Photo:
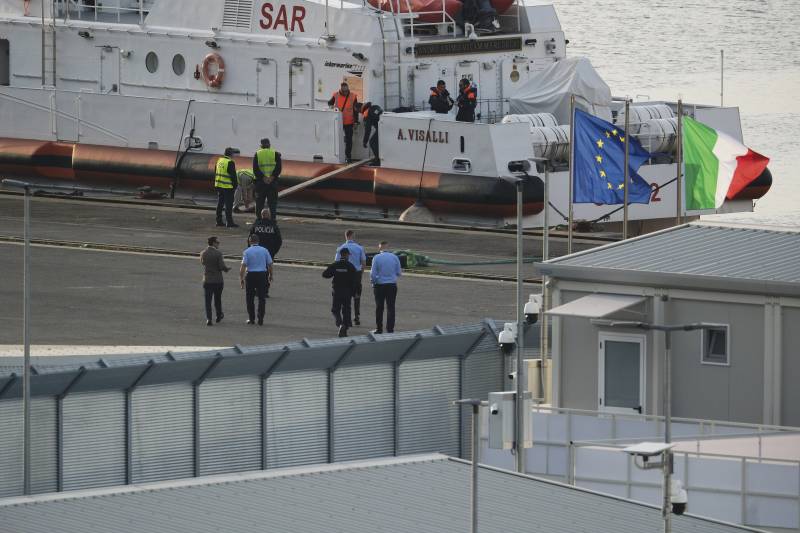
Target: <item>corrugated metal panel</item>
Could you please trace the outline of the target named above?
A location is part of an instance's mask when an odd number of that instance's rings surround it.
[[[800,283],[800,231],[779,231],[760,228],[699,225],[689,225],[548,262],[554,266],[576,266],[680,274],[699,276],[715,276],[743,279]]]
[[[464,380],[462,384],[462,398],[475,398],[483,400],[488,399],[488,393],[503,390],[504,359],[499,350],[496,338],[491,334],[486,334],[464,362]],[[464,458],[471,458],[471,437],[472,407],[462,407],[462,453]]]
[[[68,395],[62,400],[63,408],[63,490],[71,490],[124,484],[126,467],[125,452],[125,393],[121,391],[105,391]]]
[[[122,494],[89,496],[51,501],[19,502],[14,505],[0,506],[3,527],[16,533],[52,533],[55,523],[59,533],[138,533],[156,531],[183,533],[247,533],[265,531],[316,533],[345,532],[350,533],[407,532],[463,533],[469,530],[469,465],[439,458],[416,458],[412,460],[373,461],[353,464],[328,471],[311,468],[277,473],[265,472],[245,480],[233,479],[223,484],[215,477],[202,484],[140,489]],[[662,521],[659,509],[511,473],[482,468],[480,472],[479,530],[495,532],[555,532],[638,533],[661,531]],[[676,533],[733,533],[753,530],[684,515],[673,517],[672,530]]]
[[[52,492],[57,490],[56,402],[51,398],[33,398],[31,406],[32,436],[31,441],[31,487],[32,493]],[[0,497],[14,496],[23,494],[23,451],[22,447],[23,425],[22,400],[17,400],[0,401],[0,450],[4,450],[0,455]]]
[[[394,454],[394,365],[390,364],[343,366],[334,372],[334,461],[344,461],[389,456]]]
[[[328,407],[327,394],[328,372],[324,370],[284,372],[273,374],[267,381],[267,467],[271,468],[328,462]]]
[[[177,383],[145,386],[135,389],[132,394],[132,479],[134,483],[190,477],[194,475],[193,450],[193,400],[192,385],[188,383]]]
[[[257,376],[242,376],[244,377],[206,380],[200,387],[200,469],[201,475],[261,469],[261,403],[260,399],[261,379]]]
[[[455,456],[459,455],[459,409],[451,405],[452,401],[460,398],[460,381],[459,358],[443,358],[439,359],[404,361],[399,368],[399,438],[399,455],[432,452],[439,452]]]

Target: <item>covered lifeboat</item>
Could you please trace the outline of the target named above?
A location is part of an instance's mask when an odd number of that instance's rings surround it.
[[[408,13],[410,8],[410,12],[418,14],[417,19],[421,22],[431,22],[429,23],[441,22],[443,11],[452,18],[455,18],[462,8],[462,0],[368,0],[370,5],[378,9],[395,13]],[[515,0],[492,0],[491,3],[498,14],[504,14],[515,2]]]

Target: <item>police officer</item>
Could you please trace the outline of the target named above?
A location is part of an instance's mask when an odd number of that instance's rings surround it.
[[[237,186],[237,177],[235,163],[232,158],[239,151],[233,148],[229,147],[224,150],[224,155],[218,158],[215,169],[215,174],[214,187],[217,193],[218,199],[216,211],[216,225],[232,228],[239,227],[233,222],[232,211],[234,196],[234,191]],[[223,206],[225,210],[226,220],[226,224],[223,224],[222,215]]]
[[[358,118],[358,104],[356,95],[351,93],[347,83],[342,82],[339,91],[335,92],[329,100],[328,105],[338,110],[342,113],[342,120],[344,133],[345,147],[346,163],[352,163],[352,141],[354,128]]]
[[[457,99],[457,103],[458,110],[456,118],[457,121],[470,122],[475,122],[475,110],[477,103],[477,88],[474,87],[467,78],[462,78],[459,83],[459,95]]]
[[[360,325],[360,302],[362,291],[362,281],[364,268],[366,267],[366,254],[363,247],[355,241],[355,231],[349,228],[345,233],[346,241],[337,248],[337,252],[335,256],[335,262],[341,259],[341,253],[344,249],[348,249],[348,258],[351,264],[355,267],[357,274],[355,278],[352,296],[353,298],[353,307],[355,316],[354,321],[355,325]]]
[[[255,180],[256,206],[255,211],[257,217],[261,212],[266,202],[273,217],[277,217],[277,206],[278,192],[277,181],[282,171],[282,167],[281,154],[272,148],[268,138],[263,138],[260,142],[261,147],[256,152],[253,159],[253,172]]]
[[[338,255],[341,258],[330,264],[322,274],[322,278],[332,278],[332,307],[331,311],[334,316],[336,325],[339,328],[338,333],[338,337],[346,337],[348,328],[352,327],[351,318],[351,310],[350,301],[358,272],[349,260],[349,251],[346,247],[341,249]]]
[[[258,313],[257,318],[259,326],[263,325],[266,304],[265,300],[267,283],[271,283],[273,278],[273,262],[268,250],[258,244],[259,240],[256,235],[250,235],[248,240],[249,246],[243,253],[243,257],[240,269],[240,285],[242,289],[246,289],[246,305],[249,319],[245,322],[249,325],[255,324],[256,317],[254,299],[258,295]]]
[[[449,113],[453,106],[454,102],[446,88],[445,80],[438,80],[436,87],[430,87],[429,105],[434,112],[444,114]]]
[[[268,250],[273,262],[282,245],[282,239],[280,230],[267,207],[260,211],[260,216],[251,227],[250,234],[258,237],[260,245]],[[269,292],[270,284],[268,280],[266,287],[265,297],[269,299]]]
[[[379,253],[372,259],[371,276],[376,305],[376,329],[374,333],[383,333],[383,320],[384,304],[386,308],[386,333],[393,333],[395,324],[395,305],[397,293],[397,280],[402,272],[400,262],[397,256],[388,250],[388,244],[386,240],[379,243]]]
[[[374,161],[370,164],[373,166],[380,166],[378,124],[383,111],[380,106],[368,102],[362,105],[362,115],[364,122],[363,148],[369,146],[374,156]],[[374,129],[374,135],[372,132]]]

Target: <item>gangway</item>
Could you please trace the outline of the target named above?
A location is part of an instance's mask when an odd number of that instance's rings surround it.
[[[322,175],[303,182],[297,185],[290,187],[279,192],[278,198],[283,198],[289,195],[307,188],[337,176],[345,172],[362,166],[374,160],[371,158],[367,158],[344,166]]]

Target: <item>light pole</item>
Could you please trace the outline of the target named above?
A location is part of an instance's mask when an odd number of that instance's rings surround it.
[[[479,407],[487,403],[477,399],[462,399],[453,401],[454,405],[472,405],[472,435],[471,480],[471,524],[470,533],[477,533],[478,529],[478,461],[480,449],[480,429]]]
[[[667,444],[671,443],[671,333],[677,331],[690,331],[715,328],[720,326],[704,322],[696,323],[666,325],[632,321],[620,321],[597,319],[591,321],[594,325],[618,328],[626,328],[661,331],[665,333],[665,341],[663,391],[664,440]],[[664,454],[663,472],[664,478],[662,509],[662,515],[664,522],[664,533],[671,533],[671,476],[673,472],[673,455],[668,449]]]
[[[543,199],[544,206],[543,217],[542,240],[542,261],[547,261],[549,257],[549,158],[534,157],[528,159],[537,163],[542,163],[544,168]],[[547,274],[542,275],[542,304],[540,326],[540,356],[542,361],[541,372],[545,371],[545,361],[549,342],[547,326],[549,317],[546,313],[548,307]]]
[[[3,179],[1,183],[5,187],[23,189],[24,193],[24,262],[23,285],[23,421],[23,494],[28,495],[31,491],[31,396],[30,377],[31,373],[30,356],[30,327],[31,289],[31,270],[30,231],[31,211],[30,204],[31,190],[35,185],[28,182],[11,179]],[[42,188],[61,190],[90,192],[99,190],[95,189],[57,185],[47,185]]]
[[[525,468],[523,440],[524,407],[523,396],[523,355],[524,333],[523,286],[522,270],[523,260],[523,202],[524,178],[519,178],[515,181],[517,202],[517,219],[516,248],[517,260],[516,264],[517,290],[516,308],[517,314],[516,371],[515,421],[516,465],[517,472],[525,473]]]

